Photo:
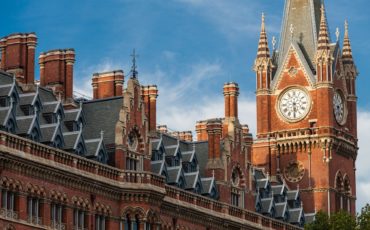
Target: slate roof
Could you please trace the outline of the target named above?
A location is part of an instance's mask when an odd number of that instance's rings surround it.
[[[266,179],[261,179],[257,180],[257,188],[259,189],[263,188],[261,189],[266,189],[269,183],[269,181],[266,177]]]
[[[254,176],[256,180],[263,179],[267,178],[266,177],[264,174],[262,169],[260,169],[256,168],[255,170],[254,168]]]
[[[49,124],[41,125],[40,127],[42,135],[42,139],[41,140],[42,143],[49,142],[53,142],[54,139],[56,135],[57,131],[58,133],[59,124],[57,123],[53,123],[55,124]]]
[[[39,94],[40,98],[43,103],[48,102],[57,101],[57,100],[52,91],[48,89],[41,87],[39,87]]]
[[[286,8],[284,12],[283,23],[281,34],[281,43],[279,52],[281,60],[280,58],[279,64],[281,64],[282,59],[285,55],[290,44],[291,40],[299,41],[300,45],[305,52],[307,57],[306,58],[311,64],[314,60],[315,54],[321,15],[321,0],[303,0],[299,1],[293,0],[288,0],[286,3]],[[293,25],[294,27],[293,40],[291,37],[290,26]],[[313,5],[310,4],[313,2]]]
[[[85,139],[94,139],[99,135],[100,131],[104,131],[104,143],[107,145],[115,143],[115,128],[116,124],[119,119],[120,110],[123,104],[122,97],[116,97],[112,98],[98,100],[95,100],[83,102],[83,109],[85,116],[86,124],[83,129],[83,134]]]
[[[199,170],[201,177],[205,177],[206,167],[208,159],[208,142],[196,142],[195,145],[196,156],[198,161]]]
[[[210,194],[212,189],[215,182],[215,179],[213,177],[209,177],[207,178],[201,178],[202,186],[203,190],[202,193],[205,194]]]
[[[5,126],[11,113],[10,107],[1,107],[0,110],[0,124],[4,126]]]
[[[281,203],[275,203],[275,211],[276,209],[275,217],[278,218],[284,218],[285,214],[288,210],[288,207],[287,202],[283,202]]]
[[[60,107],[61,105],[62,104],[58,101],[53,101],[51,102],[44,102],[43,105],[42,113],[56,113]]]
[[[271,186],[271,189],[274,195],[283,195],[284,189],[285,189],[285,185],[281,184],[282,185],[275,185]]]
[[[297,190],[290,190],[292,191],[287,191],[287,200],[297,200],[299,196],[299,191]]]
[[[89,156],[97,156],[99,150],[102,143],[102,139],[98,138],[100,139],[93,139],[85,140],[85,142],[87,153],[84,155]]]
[[[265,198],[261,199],[262,211],[263,214],[267,214],[271,213],[271,210],[274,205],[274,201],[272,197],[268,198]]]
[[[193,172],[189,173],[184,173],[185,178],[186,182],[186,187],[184,188],[189,189],[194,189],[196,185],[197,181],[198,183],[199,172]]]
[[[64,149],[69,149],[67,150],[75,149],[76,146],[80,137],[81,133],[80,131],[76,131],[72,132],[64,132],[63,135],[65,144]]]
[[[301,208],[297,208],[295,209],[290,209],[289,212],[289,223],[295,224],[300,223],[303,212],[303,209]]]
[[[168,178],[168,183],[172,184],[177,183],[178,183],[178,181],[182,171],[182,167],[180,166],[177,166],[173,167],[169,167],[167,168]]]
[[[316,218],[315,217],[316,214],[314,213],[311,213],[303,215],[305,216],[305,223],[313,223],[311,222],[315,221]]]
[[[13,84],[9,84],[5,85],[0,85],[0,97],[6,96],[10,96],[11,92],[12,92]]]
[[[31,127],[33,127],[33,124],[36,120],[36,116],[34,115],[30,115],[32,116],[28,116],[16,117],[17,125],[18,127],[17,134],[29,134],[31,131]]]
[[[163,160],[159,160],[161,161],[151,161],[151,171],[156,174],[159,175],[163,174],[162,173],[162,172],[164,165],[165,161]]]
[[[20,94],[20,100],[19,105],[33,105],[33,104],[36,99],[37,94],[35,93],[28,93],[26,94]]]
[[[196,157],[195,151],[188,151],[186,152],[182,152],[182,158],[183,162],[192,162],[194,158],[195,157]]]

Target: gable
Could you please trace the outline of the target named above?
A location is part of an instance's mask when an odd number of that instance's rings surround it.
[[[271,87],[272,91],[284,89],[285,87],[293,85],[299,85],[304,86],[313,87],[316,81],[311,69],[308,63],[301,50],[296,42],[292,42],[289,50],[283,60],[282,65],[280,65],[276,73],[272,82]]]

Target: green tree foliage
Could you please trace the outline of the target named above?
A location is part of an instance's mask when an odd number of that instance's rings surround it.
[[[315,217],[315,221],[309,224],[306,224],[304,229],[309,230],[370,230],[370,204],[368,204],[362,208],[361,213],[357,217],[357,219],[352,216],[348,213],[344,211],[340,211],[339,213],[332,214],[330,218],[325,212],[319,211]]]
[[[328,216],[325,212],[319,211],[320,212],[316,213],[315,220],[314,222],[305,225],[305,229],[310,230],[317,230],[330,229],[329,217]]]
[[[355,230],[356,228],[356,219],[347,212],[343,211],[340,211],[340,212],[333,214],[330,218],[330,229],[335,230]]]
[[[363,230],[370,230],[370,206],[368,203],[366,206],[362,208],[361,212],[358,216],[357,220],[358,224],[358,229]]]

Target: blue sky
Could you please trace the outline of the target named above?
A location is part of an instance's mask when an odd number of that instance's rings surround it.
[[[92,93],[90,80],[93,72],[121,69],[128,73],[130,69],[130,54],[135,47],[140,56],[138,60],[140,81],[145,84],[157,84],[160,92],[158,107],[158,123],[166,124],[173,130],[193,130],[196,120],[223,116],[223,104],[222,87],[224,82],[235,81],[239,83],[241,92],[239,105],[241,121],[250,125],[251,129],[255,131],[255,105],[254,100],[255,80],[252,68],[257,48],[260,26],[261,13],[265,12],[269,40],[275,35],[278,39],[283,10],[284,0],[112,0],[108,1],[92,0],[66,0],[62,1],[36,0],[2,1],[2,16],[0,20],[0,37],[15,32],[36,32],[38,37],[37,55],[43,51],[59,48],[76,48],[75,77],[75,90],[87,95]],[[363,140],[370,140],[370,102],[367,88],[370,84],[370,69],[367,68],[370,30],[367,30],[370,19],[368,12],[369,3],[365,0],[349,1],[345,0],[326,1],[327,14],[333,41],[336,27],[343,33],[344,20],[348,18],[350,26],[350,35],[354,56],[360,75],[358,79],[360,151],[357,166],[358,207],[363,206],[365,202],[370,202],[370,167],[370,160],[366,152],[370,145]]]

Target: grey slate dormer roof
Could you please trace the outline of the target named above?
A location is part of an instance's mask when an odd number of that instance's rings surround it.
[[[276,218],[284,219],[286,214],[290,212],[288,212],[288,209],[289,211],[287,202],[284,202],[280,203],[275,203],[276,214],[275,215]]]

